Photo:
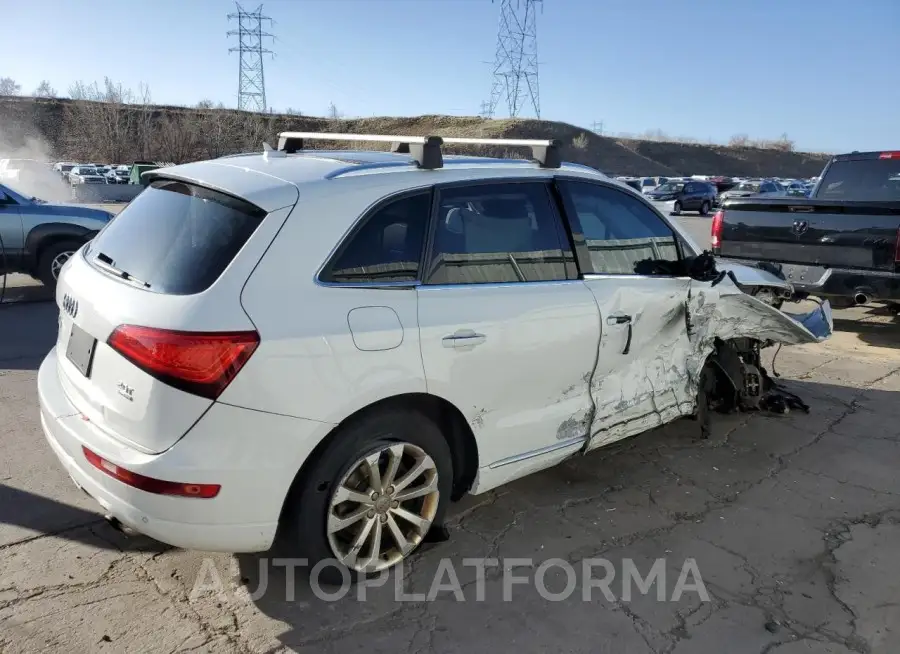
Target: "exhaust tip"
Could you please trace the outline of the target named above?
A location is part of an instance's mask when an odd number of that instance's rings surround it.
[[[117,531],[127,536],[133,536],[136,532],[132,529],[124,524],[117,518],[110,514],[108,514],[103,517],[111,527]]]
[[[854,296],[854,302],[858,305],[864,305],[869,303],[871,299],[869,295],[864,292],[857,292]]]

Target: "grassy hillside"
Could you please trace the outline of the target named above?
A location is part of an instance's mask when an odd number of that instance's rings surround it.
[[[806,177],[820,173],[828,155],[743,147],[730,147],[602,137],[567,123],[526,119],[487,120],[475,117],[428,116],[351,119],[330,119],[292,115],[258,114],[226,109],[207,109],[14,97],[0,97],[0,155],[5,156],[26,156],[85,161],[126,162],[138,159],[162,160],[180,162],[215,157],[236,152],[261,150],[263,140],[275,144],[279,131],[324,131],[420,135],[467,136],[489,138],[558,138],[563,144],[563,158],[618,175],[665,175],[704,174]],[[446,148],[448,152],[521,157],[525,151],[500,147]],[[341,147],[323,143],[320,147]]]

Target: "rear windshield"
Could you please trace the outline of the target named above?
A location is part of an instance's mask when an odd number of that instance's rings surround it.
[[[146,284],[149,290],[166,294],[187,295],[204,291],[220,276],[265,217],[264,211],[242,200],[198,186],[174,180],[155,180],[134,199],[92,242],[86,254],[89,261],[105,264],[130,277],[133,281]]]
[[[837,199],[853,201],[900,201],[900,159],[871,159],[867,160],[836,161],[829,166],[819,186],[816,197],[822,199]]]

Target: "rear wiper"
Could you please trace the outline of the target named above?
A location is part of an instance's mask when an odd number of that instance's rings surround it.
[[[109,256],[99,252],[95,258],[95,263],[108,272],[124,280],[141,286],[145,288],[150,288],[150,284],[138,279],[126,271],[116,267],[113,260]]]

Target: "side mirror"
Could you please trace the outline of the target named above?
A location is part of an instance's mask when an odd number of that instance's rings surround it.
[[[0,204],[5,204],[9,201],[9,197],[5,192],[1,191],[0,192]]]

